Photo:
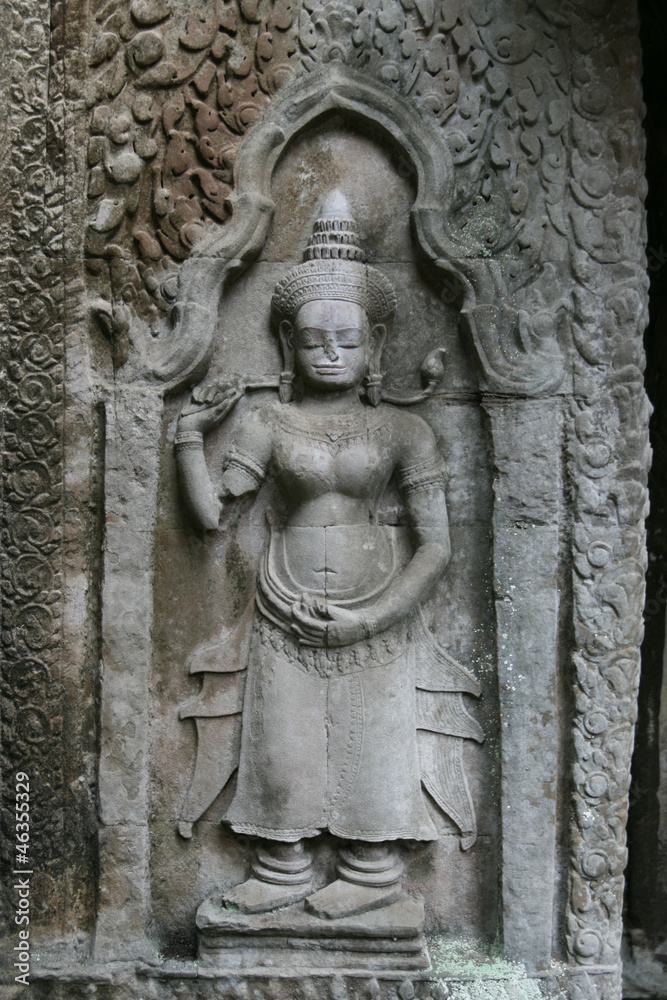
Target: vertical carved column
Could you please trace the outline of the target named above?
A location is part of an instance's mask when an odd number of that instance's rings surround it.
[[[107,406],[105,493],[105,538],[102,637],[101,751],[99,773],[101,825],[100,834],[100,901],[95,946],[97,958],[114,957],[122,940],[128,959],[146,954],[145,936],[149,897],[147,809],[148,793],[149,683],[151,656],[153,531],[155,519],[162,401],[160,395],[142,388],[120,390]]]
[[[16,771],[28,774],[30,787],[29,870],[38,859],[31,877],[31,939],[53,935],[53,913],[58,911],[63,928],[69,916],[64,904],[77,863],[66,836],[72,803],[65,738],[67,717],[66,678],[62,662],[63,608],[63,477],[64,291],[67,267],[62,258],[64,178],[60,153],[62,97],[57,33],[61,9],[40,0],[22,0],[3,7],[0,47],[2,51],[0,193],[0,354],[2,358],[0,508],[0,692],[2,696],[2,828],[0,832],[0,852],[8,872],[15,867],[16,826],[15,819]],[[14,927],[16,896],[12,877],[4,877],[0,898],[6,927]]]
[[[538,970],[547,968],[551,962],[553,893],[555,863],[558,768],[558,703],[557,690],[559,593],[558,589],[561,425],[560,402],[549,400],[486,400],[484,405],[491,421],[494,455],[494,581],[497,628],[497,652],[500,704],[503,856],[502,867],[503,934],[506,955]]]

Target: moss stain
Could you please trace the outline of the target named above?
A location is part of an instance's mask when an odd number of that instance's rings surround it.
[[[565,994],[560,991],[553,992],[552,981],[529,978],[522,964],[511,962],[501,957],[495,944],[490,950],[478,941],[463,940],[430,940],[429,945],[432,973],[446,985],[448,992],[448,1000],[542,1000],[547,995],[553,1000],[566,1000]]]

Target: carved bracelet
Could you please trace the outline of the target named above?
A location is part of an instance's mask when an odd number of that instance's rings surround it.
[[[379,632],[379,628],[377,620],[371,615],[367,614],[361,615],[364,632],[364,637],[369,640]]]
[[[174,439],[174,443],[176,447],[184,445],[194,445],[203,446],[203,433],[199,431],[194,430],[192,431],[183,431],[177,432]]]

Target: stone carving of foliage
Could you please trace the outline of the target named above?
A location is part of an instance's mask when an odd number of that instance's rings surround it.
[[[50,12],[32,0],[20,0],[6,13],[12,56],[3,69],[10,79],[6,124],[11,154],[4,167],[10,210],[3,214],[0,236],[3,296],[0,302],[0,350],[3,361],[2,392],[3,396],[0,553],[2,618],[1,659],[3,803],[2,854],[9,866],[13,860],[17,833],[14,828],[16,771],[27,772],[31,785],[31,844],[38,845],[41,871],[33,898],[31,917],[38,920],[53,907],[57,894],[56,879],[65,864],[67,852],[63,844],[63,688],[61,678],[61,629],[63,514],[62,423],[64,367],[62,228],[63,195],[61,64],[49,52]],[[3,901],[9,927],[17,904],[11,878],[4,879]],[[51,44],[58,45],[61,6],[54,5]]]
[[[625,261],[638,261],[643,240],[641,153],[628,139],[632,117],[640,103],[638,66],[624,56],[621,41],[599,45],[596,29],[612,4],[580,4],[581,18],[571,75],[571,182],[562,213],[568,216],[575,392],[570,425],[570,465],[575,521],[573,539],[575,635],[574,821],[572,831],[570,907],[566,932],[571,960],[582,966],[609,966],[616,962],[620,947],[629,768],[636,710],[646,558],[643,520],[647,512],[648,404],[643,389],[643,355],[640,335],[645,326],[647,281],[642,269]],[[608,976],[591,996],[616,997],[621,989],[616,976]],[[574,996],[588,997],[585,976]]]
[[[126,304],[153,324],[172,307],[176,296],[179,262],[185,259],[210,220],[222,225],[229,214],[226,199],[233,187],[233,170],[238,146],[264,104],[287,77],[297,44],[291,0],[278,0],[263,12],[256,0],[200,0],[183,13],[173,12],[167,0],[133,0],[126,9],[100,4],[88,59],[96,74],[91,93],[91,133],[88,150],[89,172],[88,193],[92,210],[87,233],[86,252],[91,273],[103,273],[102,258],[110,260],[110,285],[102,294]]]
[[[567,68],[568,18],[550,11],[546,4],[522,4],[505,23],[491,2],[462,3],[439,0],[368,0],[352,5],[337,2],[293,4],[283,0],[263,5],[235,0],[200,3],[186,15],[172,12],[167,2],[137,0],[121,11],[101,5],[88,55],[92,66],[89,198],[91,209],[86,248],[93,284],[105,299],[127,303],[156,330],[177,295],[178,266],[207,227],[226,223],[237,148],[263,106],[288,78],[310,72],[327,61],[340,61],[371,74],[414,101],[424,118],[443,130],[451,150],[456,175],[452,204],[445,206],[451,238],[462,258],[509,258],[504,275],[509,293],[536,276],[540,254],[549,251],[562,235],[562,202],[567,172]],[[538,336],[558,322],[558,310],[544,308]]]

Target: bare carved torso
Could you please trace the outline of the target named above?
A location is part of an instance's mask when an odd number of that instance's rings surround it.
[[[366,595],[388,583],[397,568],[394,552],[386,530],[377,524],[377,505],[393,474],[405,468],[407,452],[418,461],[433,457],[433,434],[422,420],[384,406],[374,410],[359,405],[351,413],[316,415],[297,406],[266,405],[244,423],[236,446],[273,475],[281,490],[288,510],[287,522],[280,541],[275,547],[276,569],[292,583],[295,590],[344,602]],[[226,473],[222,483],[235,492],[233,474]]]

